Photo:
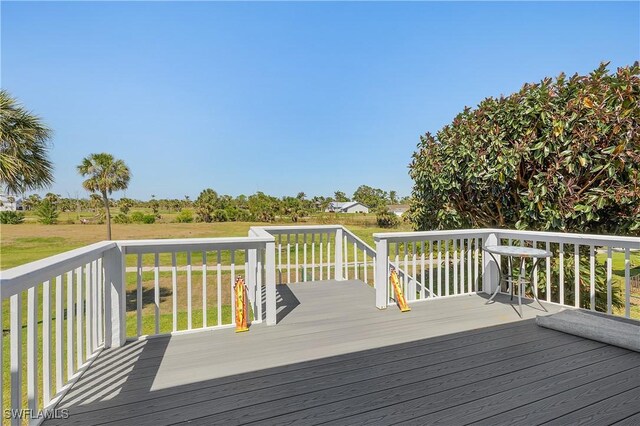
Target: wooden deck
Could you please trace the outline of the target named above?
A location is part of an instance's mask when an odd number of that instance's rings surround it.
[[[503,424],[578,423],[609,424],[619,422],[636,425],[640,418],[640,354],[536,326],[532,318],[545,312],[532,303],[523,307],[525,320],[521,320],[506,296],[499,296],[495,304],[485,304],[486,298],[480,295],[462,296],[413,304],[411,312],[403,314],[393,307],[381,312],[374,307],[374,291],[359,281],[326,282],[279,286],[279,325],[271,327],[256,324],[249,333],[236,334],[229,329],[132,342],[124,347],[103,352],[58,406],[69,410],[70,418],[60,424],[114,424],[157,425],[189,422],[196,424],[315,424],[329,422],[339,424]]]

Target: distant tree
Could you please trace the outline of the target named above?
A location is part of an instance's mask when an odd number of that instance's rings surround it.
[[[159,211],[160,204],[159,201],[154,198],[152,198],[149,202],[149,206],[152,210],[155,216],[156,215],[157,215]]]
[[[281,211],[284,216],[289,216],[293,222],[296,222],[307,213],[305,209],[303,201],[299,198],[289,197],[283,197],[281,204]]]
[[[94,213],[98,213],[98,212],[101,208],[103,206],[103,202],[102,197],[98,194],[90,194],[89,203],[89,207]]]
[[[59,214],[56,205],[52,202],[50,198],[45,198],[39,205],[36,210],[36,215],[39,217],[38,222],[45,224],[56,224]]]
[[[132,199],[127,198],[123,197],[118,202],[118,206],[120,210],[123,214],[127,215],[132,207],[133,207],[134,203]]]
[[[256,220],[263,222],[273,222],[279,209],[279,201],[277,198],[267,195],[262,192],[257,192],[256,194],[252,195],[248,198],[248,206],[252,216]]]
[[[400,220],[396,214],[388,210],[389,209],[385,206],[379,208],[376,212],[376,221],[378,226],[382,228],[394,228],[398,226],[400,222]]]
[[[109,197],[113,191],[123,190],[127,188],[131,177],[130,171],[127,165],[121,160],[115,159],[111,154],[105,153],[92,154],[82,160],[81,164],[77,166],[78,172],[84,177],[89,177],[83,183],[83,187],[87,190],[101,195],[103,200],[106,214],[107,230],[107,239],[111,241],[111,219]]]
[[[66,212],[72,211],[75,207],[75,200],[68,198],[60,198],[59,203],[58,201],[58,206],[61,211]]]
[[[334,191],[334,198],[336,202],[345,202],[350,201],[349,199],[344,192],[340,191],[336,191],[335,193]]]
[[[50,186],[53,182],[53,166],[48,156],[48,141],[52,133],[42,122],[40,118],[28,111],[22,106],[5,90],[0,90],[0,184],[8,193],[19,194],[29,190],[35,190]]]
[[[333,197],[315,196],[310,200],[310,209],[316,211],[323,211],[327,209],[330,202],[334,201]]]
[[[389,200],[391,204],[398,204],[397,192],[393,190],[392,189],[389,193]]]
[[[52,204],[57,205],[61,197],[59,194],[55,194],[50,192],[46,194],[44,198],[47,200],[49,200]]]
[[[306,196],[307,195],[303,192],[299,192],[296,197],[299,200],[305,200]]]
[[[229,217],[227,211],[224,209],[217,209],[213,211],[212,217],[214,222],[225,222],[229,221]]]
[[[42,202],[41,197],[37,194],[33,194],[23,200],[23,205],[24,209],[30,211],[36,208]]]
[[[366,185],[360,185],[354,193],[353,200],[357,201],[368,207],[372,209],[376,209],[380,207],[385,206],[388,202],[388,194],[381,189],[375,188],[370,187]]]
[[[199,221],[209,223],[214,221],[214,211],[220,208],[219,199],[218,193],[211,188],[207,188],[200,193],[194,204],[196,210],[196,214]]]

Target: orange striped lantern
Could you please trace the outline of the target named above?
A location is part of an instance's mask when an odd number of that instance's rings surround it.
[[[235,282],[234,288],[235,294],[235,310],[236,332],[243,332],[249,330],[247,322],[247,292],[244,280],[242,277],[238,277]]]
[[[397,271],[393,268],[391,268],[390,280],[394,289],[395,299],[399,308],[400,308],[401,312],[406,312],[411,310],[407,303],[403,293],[402,288],[399,282]]]

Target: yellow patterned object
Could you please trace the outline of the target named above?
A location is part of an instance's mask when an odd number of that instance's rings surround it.
[[[403,293],[402,288],[399,282],[397,271],[393,267],[391,270],[390,279],[394,290],[395,298],[399,308],[400,308],[401,312],[406,312],[411,310],[407,303]]]
[[[243,332],[249,330],[247,320],[247,293],[245,283],[243,277],[237,277],[234,287],[235,295],[235,310],[236,332]]]

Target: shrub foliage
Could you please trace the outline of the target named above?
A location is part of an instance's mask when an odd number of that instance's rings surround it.
[[[400,220],[398,216],[385,207],[380,207],[376,212],[376,221],[377,225],[381,228],[395,228],[400,224]]]
[[[122,213],[118,213],[113,219],[114,223],[119,224],[126,224],[131,223],[131,220],[127,214],[120,212]]]
[[[24,213],[15,211],[0,211],[0,224],[21,224],[24,220]]]
[[[56,224],[58,220],[59,213],[55,204],[49,199],[45,198],[40,204],[36,210],[36,214],[40,223],[49,225]]]
[[[130,216],[130,222],[134,223],[145,224],[151,224],[155,223],[155,219],[156,219],[154,214],[143,214],[145,213],[138,211],[134,211]]]
[[[569,78],[562,74],[555,79],[547,78],[537,84],[525,84],[520,91],[509,96],[485,99],[475,109],[467,108],[435,135],[428,133],[422,136],[410,166],[410,175],[414,181],[411,214],[413,226],[420,230],[467,227],[514,227],[519,229],[638,234],[640,226],[640,66],[636,63],[611,74],[605,63],[587,76],[575,75]]]
[[[178,214],[176,217],[176,222],[181,223],[189,223],[193,222],[194,218],[193,215],[193,211],[189,209],[182,209]]]

